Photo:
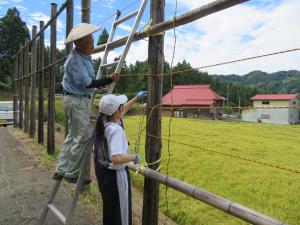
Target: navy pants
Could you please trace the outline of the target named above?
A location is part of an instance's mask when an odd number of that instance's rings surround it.
[[[103,201],[103,225],[132,225],[132,210],[131,193],[130,176],[129,171],[127,166],[121,171],[108,169],[99,163],[95,163],[95,170],[98,183],[99,190],[101,194]]]

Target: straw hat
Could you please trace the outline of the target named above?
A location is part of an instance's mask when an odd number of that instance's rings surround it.
[[[101,29],[101,27],[99,26],[86,23],[81,23],[73,27],[67,38],[65,42],[66,44],[74,41],[89,35]]]

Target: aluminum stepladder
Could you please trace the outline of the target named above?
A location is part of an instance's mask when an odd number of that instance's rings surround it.
[[[108,39],[100,66],[98,70],[96,79],[100,79],[102,75],[103,69],[109,67],[117,65],[114,73],[120,73],[123,64],[127,55],[137,29],[146,6],[148,0],[142,0],[140,8],[136,11],[122,18],[119,18],[121,13],[117,10],[114,20]],[[85,148],[85,153],[84,153],[80,168],[80,171],[74,194],[71,201],[71,206],[68,211],[66,216],[53,204],[56,194],[60,186],[62,180],[56,181],[55,182],[53,189],[48,200],[48,202],[41,215],[39,221],[39,225],[43,225],[46,219],[49,209],[59,219],[62,224],[71,225],[73,216],[77,203],[78,198],[83,186],[83,182],[86,174],[86,166],[90,158],[93,142],[91,138]],[[134,23],[127,40],[125,46],[123,53],[118,61],[111,63],[107,63],[107,59],[108,53],[110,49],[109,46],[113,39],[114,34],[117,26],[118,25],[134,17],[136,17]],[[115,86],[115,83],[110,84],[107,92],[112,93]],[[93,94],[91,102],[91,107],[92,107],[95,94]]]

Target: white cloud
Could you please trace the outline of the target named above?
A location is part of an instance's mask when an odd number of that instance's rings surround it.
[[[30,14],[30,16],[32,16],[32,18],[25,22],[29,23],[28,24],[30,28],[33,25],[39,25],[39,21],[44,21],[45,23],[45,24],[50,20],[50,16],[47,15],[42,12],[35,12]],[[65,27],[64,23],[61,20],[57,19],[57,30],[62,32]]]
[[[119,28],[126,31],[131,31],[131,27],[127,25],[123,24],[119,24],[121,25],[118,25],[118,29]]]
[[[0,6],[1,5],[9,4],[9,1],[7,0],[1,0],[0,2]]]
[[[74,8],[78,10],[81,10],[81,6],[82,5],[76,4]]]
[[[28,10],[29,9],[25,7],[20,5],[16,5],[16,7],[19,11],[24,12]]]
[[[106,0],[105,3],[102,4],[103,6],[109,8],[109,9],[113,9],[113,6],[112,6],[116,0]]]
[[[185,59],[195,67],[236,59],[298,47],[300,31],[300,14],[298,13],[300,9],[300,5],[298,0],[289,0],[283,1],[279,6],[268,0],[272,7],[261,7],[254,5],[245,4],[236,6],[226,10],[213,14],[187,25],[177,28],[177,41],[175,57],[175,62]],[[297,53],[286,54],[259,59],[206,69],[209,73],[224,74],[229,74],[233,73],[240,74],[244,74],[250,71],[258,69],[269,72],[292,69],[300,69],[299,61],[300,57]],[[173,38],[172,31],[167,31],[165,39],[165,50],[166,60],[170,62],[171,60],[173,45]],[[198,1],[194,0],[181,0],[180,2],[187,7],[194,8],[199,7]],[[206,2],[210,1],[201,1],[201,3]]]
[[[56,46],[57,48],[61,50],[66,48],[65,47],[64,39],[65,41],[64,37],[60,37],[57,39]],[[48,39],[45,39],[44,44],[45,42],[45,46],[50,46],[50,39],[46,38]]]
[[[14,4],[17,3],[22,2],[22,0],[12,0],[12,1]]]

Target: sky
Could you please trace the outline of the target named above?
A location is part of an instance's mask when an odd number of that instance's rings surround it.
[[[250,0],[250,1],[207,16],[185,25],[178,27],[174,30],[165,31],[165,60],[171,63],[175,44],[174,65],[185,59],[194,68],[258,55],[296,48],[300,48],[300,0]],[[256,69],[270,73],[285,70],[300,70],[300,51],[226,65],[203,69],[210,74],[233,74],[244,75]],[[64,0],[39,0],[0,0],[0,17],[6,14],[7,9],[16,6],[21,13],[21,17],[31,31],[33,25],[39,25],[40,20],[49,21],[51,1],[57,3],[59,9]],[[132,3],[137,2],[123,11],[121,17],[136,10],[142,2],[136,0],[91,0],[91,23],[100,25],[110,31],[113,20],[113,15],[117,9],[123,9]],[[212,0],[178,0],[176,5],[176,0],[166,0],[165,13],[165,19],[171,19],[175,14],[179,15],[214,1]],[[137,60],[147,60],[148,43],[147,39],[133,43],[126,59],[126,63],[133,63]],[[65,12],[59,16],[57,26],[57,48],[64,48],[65,32]],[[133,19],[119,26],[113,40],[128,35]],[[80,23],[81,15],[81,0],[74,0],[74,24]],[[144,29],[149,22],[149,1],[138,30]],[[123,48],[119,48],[109,53],[108,62],[121,54]],[[49,28],[45,35],[46,44],[49,44]],[[101,31],[94,34],[95,43]],[[93,55],[93,58],[101,56],[102,53]]]

